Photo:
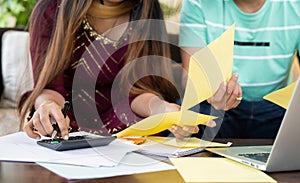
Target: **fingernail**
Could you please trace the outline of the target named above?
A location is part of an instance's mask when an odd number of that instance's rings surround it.
[[[211,127],[215,127],[216,126],[216,122],[212,120],[207,122],[206,121],[206,126]]]
[[[63,138],[64,140],[68,140],[69,138],[68,134],[67,136],[66,134]]]
[[[40,137],[39,136],[34,139],[39,140],[40,140]]]
[[[175,126],[172,128],[176,131],[179,129],[177,128],[179,127]]]
[[[182,129],[185,131],[188,131],[189,130],[188,127],[184,126]]]
[[[215,121],[211,121],[209,122],[211,127],[215,127],[216,126],[216,122]]]
[[[222,84],[222,88],[225,89],[226,89],[227,82],[225,81],[223,81]]]

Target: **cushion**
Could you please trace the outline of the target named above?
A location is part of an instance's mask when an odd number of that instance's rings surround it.
[[[21,95],[27,91],[33,89],[33,79],[29,49],[29,33],[25,31],[9,30],[2,35],[1,59],[3,86],[4,84],[4,89],[1,100],[0,105],[1,108],[15,108]]]
[[[20,121],[18,116],[17,109],[7,108],[0,108],[0,137],[6,135],[20,131]]]

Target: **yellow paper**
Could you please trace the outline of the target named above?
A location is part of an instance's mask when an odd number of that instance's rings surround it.
[[[165,113],[154,115],[144,119],[122,131],[116,134],[117,137],[132,136],[146,136],[155,134],[168,129],[174,124],[175,124],[179,126],[194,126],[205,123],[206,122],[210,120],[215,119],[215,117],[207,115],[200,114],[192,111],[180,111],[176,112],[173,112]]]
[[[235,25],[233,25],[225,32],[218,38],[209,44],[208,47],[202,49],[191,56],[189,66],[188,78],[185,93],[182,104],[182,110],[186,110],[203,101],[213,96],[219,87],[222,82],[227,80],[231,77],[233,61],[234,34]]]
[[[276,181],[263,172],[259,170],[242,164],[225,158],[211,157],[185,157],[183,158],[170,158],[171,161],[175,166],[180,174],[187,183],[214,182],[226,182],[230,183],[237,182],[247,182],[256,183],[261,182],[268,183],[266,182],[272,183],[276,182]]]
[[[199,124],[202,124],[210,120],[215,119],[215,117],[201,114],[190,111],[188,111],[189,108],[211,97],[217,90],[222,82],[227,80],[231,76],[232,66],[234,35],[234,30],[235,26],[233,24],[229,29],[213,42],[209,44],[207,48],[202,49],[191,57],[186,89],[181,108],[181,111],[177,112],[165,113],[152,116],[146,118],[116,134],[117,137],[132,136],[146,136],[155,134],[170,128],[173,124],[181,126],[195,126]]]
[[[287,109],[288,106],[294,90],[296,83],[297,82],[293,82],[293,83],[284,88],[280,89],[269,94],[263,97],[266,100],[268,100],[286,109]]]
[[[228,147],[233,143],[229,142],[225,144],[223,143],[212,142],[203,140],[195,137],[185,138],[182,140],[177,139],[173,137],[163,137],[153,136],[149,136],[148,139],[158,142],[163,144],[180,148],[199,148],[204,147],[202,148],[211,147]]]

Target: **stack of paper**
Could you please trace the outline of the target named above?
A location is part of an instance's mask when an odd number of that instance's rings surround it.
[[[127,142],[128,141],[117,139],[115,140],[108,145],[104,146],[89,148],[73,150],[59,152],[41,146],[37,144],[36,140],[30,138],[23,132],[19,132],[14,134],[8,135],[0,138],[0,160],[9,161],[32,162],[46,162],[60,164],[68,164],[80,166],[98,167],[103,166],[116,166],[128,152],[131,152],[139,148],[138,146]]]
[[[87,167],[67,165],[58,164],[44,163],[38,163],[38,164],[60,176],[70,180],[101,178],[118,176],[125,175],[129,175],[141,173],[144,173],[160,171],[171,170],[175,169],[174,166],[162,162],[145,156],[134,153],[128,153],[121,161],[117,166],[111,167]]]
[[[152,136],[148,136],[147,139],[158,142],[163,144],[180,148],[194,148],[219,147],[227,147],[231,146],[232,143],[231,142],[227,142],[226,144],[208,141],[204,140],[194,137],[188,137],[181,140],[173,137],[166,137]]]
[[[136,152],[152,156],[176,157],[188,156],[189,155],[197,153],[203,151],[205,147],[227,147],[231,145],[231,143],[224,144],[212,142],[205,141],[197,138],[187,138],[183,140],[179,140],[174,137],[148,137],[146,142],[143,144],[138,147],[140,147]]]

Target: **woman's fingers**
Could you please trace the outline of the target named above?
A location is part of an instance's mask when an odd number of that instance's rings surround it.
[[[68,139],[69,133],[68,129],[69,127],[69,123],[68,121],[64,116],[61,111],[61,107],[57,105],[55,106],[52,107],[54,108],[50,108],[49,111],[51,115],[57,124],[58,124],[60,131],[61,136],[65,139]]]
[[[50,136],[53,130],[52,124],[51,124],[49,116],[50,116],[49,112],[46,105],[41,105],[36,111],[34,114],[33,119],[35,128],[39,131],[38,132],[45,136]]]
[[[36,132],[34,128],[33,122],[32,120],[28,122],[28,124],[27,122],[23,128],[24,132],[30,137],[38,140],[41,138],[39,134],[37,133]]]
[[[56,123],[58,124],[60,131],[59,135],[60,134],[64,139],[68,139],[69,131],[68,132],[70,120],[69,118],[65,118],[61,111],[61,107],[59,105],[52,101],[46,101],[38,107],[38,108],[35,112],[31,120],[25,125],[24,130],[30,137],[35,138],[37,137],[33,130],[31,129],[34,129],[39,133],[44,136],[51,136],[54,130],[52,125]]]
[[[174,125],[168,130],[172,132],[175,137],[179,139],[184,139],[182,138],[187,137],[191,135],[199,132],[199,130],[198,126],[185,126],[181,127],[176,125]]]

